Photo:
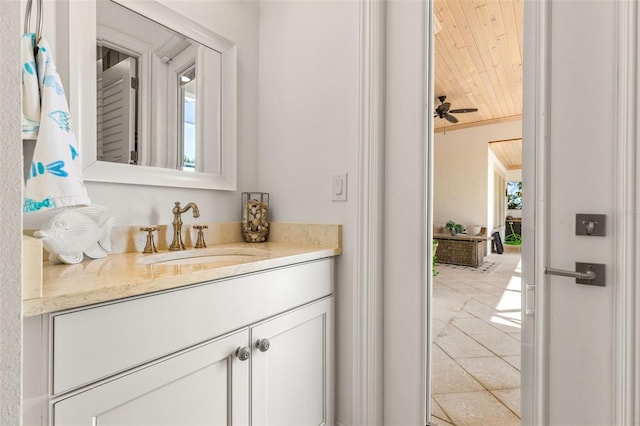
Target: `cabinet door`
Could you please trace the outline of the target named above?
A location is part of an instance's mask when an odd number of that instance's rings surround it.
[[[249,330],[245,330],[195,347],[83,392],[53,403],[53,424],[59,426],[79,425],[94,426],[140,426],[233,425],[248,424],[249,400],[249,361],[241,361],[235,354],[237,348],[248,344]]]
[[[251,419],[252,425],[288,426],[327,425],[333,424],[333,325],[333,298],[328,298],[265,322],[251,329],[252,353],[251,400],[252,398]],[[256,346],[260,339],[268,339],[269,347],[263,352]]]

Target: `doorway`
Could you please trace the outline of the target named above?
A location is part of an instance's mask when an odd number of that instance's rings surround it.
[[[431,425],[520,424],[521,342],[522,291],[521,276],[522,138],[523,4],[515,1],[471,2],[463,0],[436,0],[433,5],[434,48],[434,123],[433,232],[435,240],[440,240],[432,283],[431,328]],[[452,257],[452,250],[463,251],[463,244],[484,244],[484,254],[470,262],[458,253]],[[462,225],[466,233],[453,237],[447,237],[449,222]],[[508,203],[508,186],[516,193],[519,184],[519,203]]]
[[[637,3],[631,2],[526,2],[526,82],[524,132],[524,189],[528,196],[524,211],[523,279],[526,313],[523,317],[523,377],[522,417],[524,424],[632,424],[637,417],[637,382],[631,372],[638,371],[637,340],[637,266],[637,175]],[[385,81],[388,111],[384,136],[394,143],[386,143],[385,179],[385,253],[384,276],[392,285],[385,285],[384,326],[395,332],[385,334],[384,353],[384,416],[389,424],[429,424],[404,419],[427,415],[429,367],[429,300],[431,223],[432,149],[431,130],[437,94],[433,91],[432,2],[388,2],[386,52],[387,77]],[[575,272],[575,262],[584,260],[607,264],[607,277],[615,280],[600,288],[578,285],[565,277],[545,274],[547,266]],[[615,222],[607,238],[575,236],[575,213],[608,211]],[[417,282],[414,266],[419,256],[425,279]],[[612,119],[602,120],[602,111],[614,111]],[[429,238],[413,239],[408,229]],[[416,219],[410,228],[405,218],[409,218]],[[408,346],[419,351],[397,350]]]
[[[494,424],[520,425],[522,284],[521,277],[521,212],[522,202],[521,161],[507,162],[501,151],[490,148],[506,144],[497,141],[487,144],[472,138],[473,130],[466,130],[460,138],[436,139],[434,169],[434,218],[442,222],[461,208],[447,211],[446,206],[451,204],[457,191],[464,192],[470,185],[461,184],[457,189],[438,183],[438,178],[446,177],[446,171],[441,170],[446,159],[437,151],[440,143],[455,144],[470,139],[485,149],[490,161],[481,171],[486,177],[483,184],[486,210],[484,216],[487,226],[466,226],[466,233],[452,237],[439,223],[434,224],[434,237],[438,245],[433,281],[431,318],[432,330],[432,345],[431,426]],[[467,258],[462,254],[464,245],[474,241],[486,247],[481,260]],[[509,141],[509,145],[522,143],[518,140]],[[471,219],[467,218],[460,221],[468,224]]]

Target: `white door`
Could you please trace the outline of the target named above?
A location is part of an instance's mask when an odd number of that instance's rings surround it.
[[[626,75],[625,60],[636,61],[624,49],[627,39],[625,11],[634,2],[582,1],[553,1],[549,2],[525,2],[525,38],[524,191],[528,196],[524,204],[523,283],[526,287],[524,303],[527,311],[523,317],[523,400],[522,423],[528,425],[617,425],[636,424],[637,419],[623,420],[625,361],[624,334],[619,332],[626,321],[621,297],[629,283],[625,278],[623,241],[634,232],[632,227],[622,227],[622,223],[634,220],[619,214],[635,184],[627,178],[633,177],[634,160],[625,156],[627,128],[638,118],[627,115],[626,86],[633,74]],[[546,267],[576,272],[575,261],[606,265],[605,286],[579,284],[572,278],[545,273]],[[605,231],[605,236],[576,235],[577,229],[588,225],[575,217],[580,213],[605,215],[597,226]]]
[[[248,330],[239,332],[184,352],[130,374],[62,400],[53,404],[53,424],[60,426],[80,425],[93,426],[130,426],[245,425],[249,423],[249,361],[239,359],[236,355],[237,348],[248,344]]]
[[[99,110],[101,105],[102,122],[97,124],[101,130],[102,146],[102,161],[114,162],[128,164],[130,159],[130,152],[135,151],[136,109],[136,91],[132,82],[132,78],[136,78],[136,63],[134,58],[127,58],[102,73],[102,99],[98,99]]]
[[[332,346],[333,298],[329,298],[268,321],[251,329],[252,348],[251,387],[251,425],[289,426],[333,425],[333,400],[334,396],[332,380],[333,350]]]

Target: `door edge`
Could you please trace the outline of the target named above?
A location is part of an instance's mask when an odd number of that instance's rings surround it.
[[[618,68],[615,155],[615,212],[612,212],[614,227],[613,234],[615,251],[613,280],[615,284],[614,293],[614,334],[615,338],[614,353],[613,414],[614,424],[623,425],[634,425],[640,414],[640,353],[637,346],[640,341],[640,321],[637,308],[640,304],[640,293],[635,289],[639,271],[636,266],[640,260],[638,245],[638,198],[636,192],[639,182],[637,174],[638,154],[636,143],[638,139],[638,100],[640,96],[637,78],[639,46],[637,41],[638,33],[639,10],[637,2],[617,2],[617,57],[616,64]]]
[[[545,231],[548,220],[548,207],[546,203],[548,190],[548,141],[550,121],[550,22],[551,18],[549,2],[525,2],[524,19],[523,135],[523,193],[530,194],[523,206],[522,288],[526,289],[532,284],[535,292],[523,291],[522,306],[533,310],[523,312],[522,321],[521,421],[523,425],[548,425],[549,347],[548,281],[543,273],[549,251]],[[526,299],[532,297],[533,301]]]

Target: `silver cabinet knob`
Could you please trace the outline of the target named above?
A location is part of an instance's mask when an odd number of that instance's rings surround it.
[[[243,347],[238,347],[236,351],[236,357],[241,361],[245,361],[249,359],[251,351],[249,347],[245,346],[241,346]]]
[[[258,348],[261,352],[265,352],[269,349],[270,345],[270,343],[269,339],[265,338],[261,338],[256,341],[256,348]]]

